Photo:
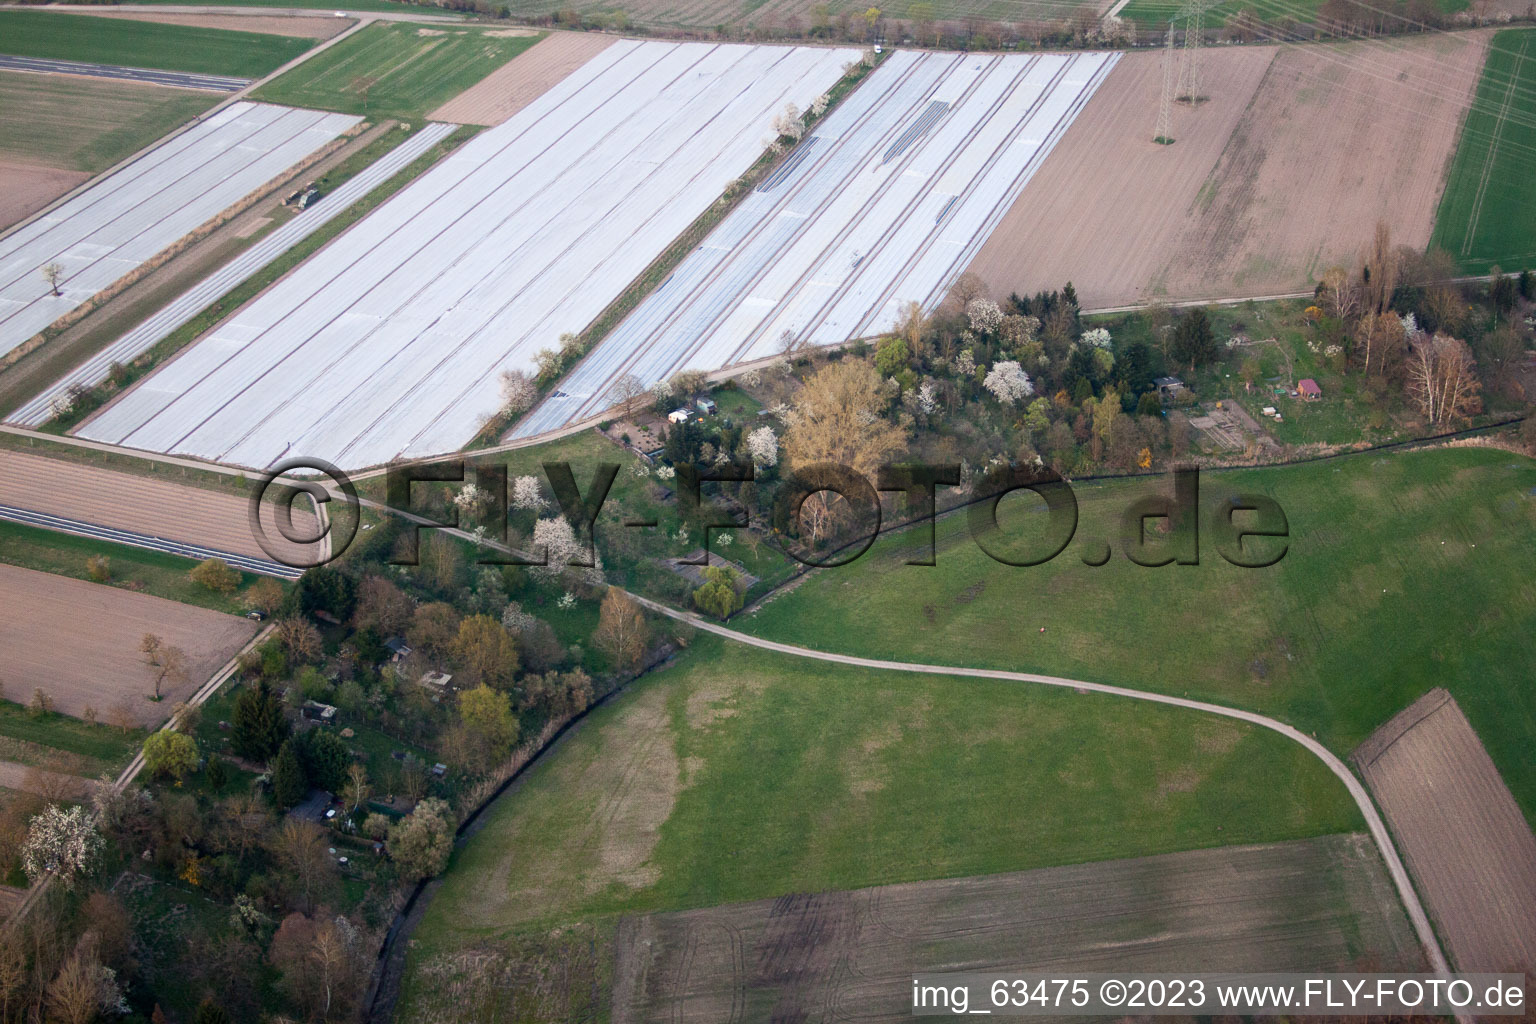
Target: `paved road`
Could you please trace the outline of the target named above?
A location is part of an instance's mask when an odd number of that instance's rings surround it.
[[[247,79],[203,74],[147,69],[42,58],[0,55],[0,70],[73,75],[104,78],[180,88],[235,93],[252,83]]]
[[[238,570],[289,580],[297,580],[303,570],[273,561],[246,556],[125,530],[102,526],[82,521],[0,504],[0,519],[64,533],[142,548],[199,560],[219,558]]]

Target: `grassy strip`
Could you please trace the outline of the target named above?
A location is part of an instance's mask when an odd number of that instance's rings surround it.
[[[0,562],[38,571],[91,581],[86,562],[91,556],[102,555],[109,557],[111,578],[105,585],[122,588],[187,604],[233,614],[244,613],[243,595],[259,577],[240,571],[240,584],[232,594],[220,594],[193,582],[188,575],[198,562],[190,558],[0,520]]]
[[[14,740],[60,750],[87,759],[91,766],[104,770],[120,767],[131,759],[147,734],[143,729],[135,728],[125,731],[102,724],[92,724],[53,711],[36,716],[20,704],[7,700],[0,700],[0,735]]]
[[[0,52],[18,56],[66,60],[255,79],[269,73],[312,48],[319,40],[285,36],[49,12],[12,10],[0,12]]]
[[[767,151],[713,203],[577,336],[577,342],[552,370],[539,376],[540,398],[549,393],[566,373],[575,366],[655,289],[671,275],[681,263],[780,163],[791,155],[792,149],[779,156]],[[856,64],[828,93],[829,102],[822,115],[808,121],[807,135],[813,125],[829,116],[839,103],[885,58],[883,54],[874,65]],[[521,414],[510,415],[504,409],[488,420],[466,448],[473,449],[495,445]]]
[[[119,392],[126,389],[310,257],[337,236],[367,215],[480,129],[465,125],[302,241],[271,262],[130,363],[120,367],[113,377],[80,396],[68,414],[52,419],[41,430],[65,435]],[[322,187],[336,187],[408,137],[404,131],[391,131],[352,156],[320,180]]]
[[[543,38],[542,33],[522,36],[496,35],[481,27],[451,26],[428,28],[409,23],[374,23],[258,89],[253,98],[278,103],[365,115],[420,118],[447,100],[463,92]]]

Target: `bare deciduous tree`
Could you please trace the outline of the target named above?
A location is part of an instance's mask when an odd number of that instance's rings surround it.
[[[42,273],[50,288],[52,295],[56,297],[61,296],[61,291],[59,286],[64,274],[64,268],[58,262],[51,262],[42,268]]]
[[[649,631],[639,605],[630,595],[616,587],[610,587],[601,604],[599,624],[593,637],[599,648],[609,655],[615,663],[631,669],[637,666],[645,654]]]
[[[1465,342],[1443,333],[1437,333],[1431,337],[1418,339],[1413,345],[1407,361],[1407,393],[1431,424],[1441,425],[1475,414],[1481,408],[1480,387],[1471,353]]]

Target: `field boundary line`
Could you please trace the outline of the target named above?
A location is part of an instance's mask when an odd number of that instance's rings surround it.
[[[1434,973],[1449,974],[1448,962],[1384,822],[1364,786],[1342,760],[1314,738],[1278,720],[1257,713],[1198,700],[1111,685],[1042,674],[895,661],[837,654],[770,640],[743,633],[639,595],[630,595],[644,607],[714,635],[776,653],[868,669],[1020,682],[1123,697],[1208,713],[1261,726],[1300,744],[1320,760],[1342,782],[1362,813]],[[1459,1024],[1470,1024],[1471,1017],[1458,1014]]]

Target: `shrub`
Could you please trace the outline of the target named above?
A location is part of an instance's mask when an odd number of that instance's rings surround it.
[[[95,582],[102,583],[108,582],[111,578],[110,561],[109,555],[92,555],[87,558],[86,563],[87,572],[90,579]]]
[[[189,572],[189,576],[195,582],[208,589],[219,593],[228,594],[233,592],[238,588],[240,581],[240,574],[230,567],[223,559],[210,558],[201,562]]]

